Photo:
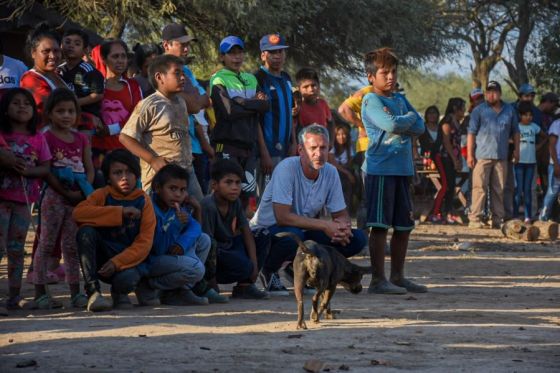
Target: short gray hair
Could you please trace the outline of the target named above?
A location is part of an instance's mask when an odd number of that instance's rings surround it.
[[[307,126],[300,130],[300,131],[298,135],[298,144],[303,144],[305,140],[305,135],[307,134],[320,135],[324,136],[327,141],[327,143],[330,141],[329,136],[329,132],[327,128],[323,126],[316,123]]]

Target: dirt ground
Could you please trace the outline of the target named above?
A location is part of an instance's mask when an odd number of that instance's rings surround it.
[[[340,288],[335,295],[332,306],[341,312],[338,319],[314,324],[308,322],[309,331],[295,331],[296,308],[293,296],[261,301],[232,300],[229,304],[200,307],[139,307],[132,310],[95,314],[67,309],[52,311],[22,311],[0,318],[0,371],[91,372],[107,371],[114,372],[239,372],[302,371],[307,360],[316,359],[325,371],[397,371],[408,370],[438,372],[462,371],[507,372],[517,371],[560,372],[560,248],[558,242],[520,243],[502,238],[496,230],[472,230],[462,227],[420,225],[413,233],[406,269],[410,277],[429,286],[428,294],[387,295],[349,294]],[[64,285],[55,285],[52,291],[68,305],[69,301]],[[0,267],[0,289],[6,289],[6,261]],[[358,257],[355,262],[366,265],[368,257]],[[26,284],[24,295],[32,296],[31,286]],[[33,364],[37,365],[21,369],[16,368],[17,364]],[[309,315],[310,299],[306,297],[306,310]],[[366,276],[363,283],[367,287],[370,277]]]

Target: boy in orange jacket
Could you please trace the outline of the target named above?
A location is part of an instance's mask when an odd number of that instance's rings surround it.
[[[73,217],[80,227],[77,237],[78,249],[85,282],[85,289],[88,296],[88,311],[96,312],[109,310],[115,307],[131,307],[128,293],[135,289],[142,277],[138,266],[148,255],[151,250],[156,223],[153,206],[148,195],[137,187],[137,181],[140,177],[140,163],[128,150],[118,149],[108,154],[102,165],[102,170],[108,185],[93,192],[90,196],[75,207]],[[101,295],[99,279],[112,285],[111,290],[112,302]]]

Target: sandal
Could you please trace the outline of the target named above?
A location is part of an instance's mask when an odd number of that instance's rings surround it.
[[[8,299],[6,303],[6,309],[9,310],[26,310],[37,309],[36,305],[34,301],[28,301],[23,298],[20,296],[16,296],[16,297]]]
[[[43,295],[36,299],[35,298],[35,303],[38,309],[42,309],[43,310],[61,308],[63,306],[61,302],[53,298],[47,294],[43,294]]]
[[[88,298],[85,294],[81,293],[79,293],[72,297],[71,300],[72,307],[77,308],[86,308],[88,303]]]

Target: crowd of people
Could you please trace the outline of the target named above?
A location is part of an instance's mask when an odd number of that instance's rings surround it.
[[[71,306],[96,312],[132,306],[129,294],[134,291],[139,305],[200,305],[229,302],[218,285],[235,283],[230,298],[260,299],[289,294],[278,273],[293,278],[291,263],[298,249],[295,240],[275,235],[285,231],[335,248],[347,258],[369,248],[372,270],[369,293],[396,294],[428,291],[405,276],[404,267],[409,237],[415,225],[411,187],[416,159],[429,154],[441,176],[443,186],[436,197],[431,217],[433,223],[459,223],[454,209],[455,179],[466,163],[472,170],[472,194],[468,226],[497,225],[517,215],[523,201],[526,220],[534,217],[536,174],[542,188],[549,186],[539,218],[548,220],[560,187],[559,143],[560,121],[551,122],[559,100],[553,93],[543,95],[539,109],[533,105],[534,91],[528,84],[520,90],[520,101],[514,105],[502,103],[500,84],[491,80],[485,91],[473,90],[468,119],[464,119],[467,103],[461,98],[451,98],[442,120],[436,107],[430,107],[422,118],[397,88],[398,58],[390,48],[380,48],[364,55],[365,74],[370,84],[349,97],[335,112],[321,95],[319,73],[310,67],[297,71],[294,84],[284,68],[288,46],[280,34],[264,35],[260,40],[262,66],[254,73],[244,72],[245,42],[235,35],[226,36],[217,47],[222,67],[205,82],[197,79],[186,63],[194,39],[181,24],[169,24],[163,29],[161,45],[137,45],[132,53],[122,40],[109,40],[92,48],[83,30],[68,30],[61,36],[42,24],[29,33],[27,44],[33,65],[30,70],[22,62],[0,53],[0,225],[0,258],[8,256],[8,296],[1,314],[17,309],[49,309],[63,307],[59,299],[49,291],[49,283],[68,282]],[[31,224],[36,234],[32,258],[25,280],[35,287],[32,301],[21,297],[26,237]],[[386,278],[384,264],[388,231],[393,228],[389,248],[392,268]],[[111,298],[103,295],[99,281],[111,284]],[[359,226],[352,229],[351,217],[356,212]],[[38,211],[38,225],[31,219],[33,209]]]

